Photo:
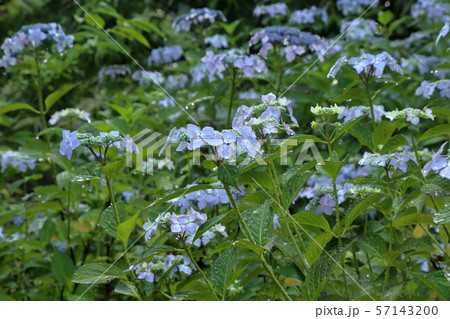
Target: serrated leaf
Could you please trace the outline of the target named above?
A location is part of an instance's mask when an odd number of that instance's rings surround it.
[[[420,189],[422,193],[435,197],[443,197],[450,196],[450,191],[447,190],[442,188],[439,186],[432,184],[425,184],[427,185],[423,185]]]
[[[162,253],[175,250],[175,248],[170,246],[165,245],[161,245],[163,246],[154,247],[144,253],[141,259],[149,258]]]
[[[125,273],[119,268],[117,266],[104,263],[93,263],[82,266],[76,270],[72,277],[72,281],[76,283],[83,284],[98,284],[110,282],[112,279],[119,278],[126,278]]]
[[[388,152],[401,146],[409,145],[409,143],[403,135],[395,135],[387,140],[383,147],[381,151],[382,154],[384,154]]]
[[[48,112],[53,105],[58,101],[78,84],[65,84],[60,88],[46,97],[45,102],[46,112]]]
[[[320,293],[324,287],[326,283],[332,269],[335,264],[335,260],[339,260],[340,253],[333,253],[333,252],[329,254],[334,258],[331,258],[328,254],[322,253],[321,257],[314,262],[309,269],[308,273],[302,287],[303,287],[302,291],[303,299],[311,301],[318,299]]]
[[[116,176],[120,174],[124,164],[124,161],[122,160],[114,160],[106,165],[101,167],[101,170],[108,178],[112,179],[116,177]]]
[[[328,232],[332,232],[328,222],[327,221],[324,216],[316,214],[317,213],[307,212],[301,212],[295,214],[291,216],[298,224],[312,226],[320,228]],[[285,217],[284,222],[291,223],[293,222],[291,218],[286,218]]]
[[[234,165],[223,164],[219,166],[218,171],[218,177],[221,182],[227,185],[232,186],[236,188],[238,188],[237,181],[238,183],[239,175],[239,171],[238,167]]]
[[[449,224],[450,222],[450,203],[447,203],[446,205],[434,214],[433,219],[433,220],[436,224],[441,225]]]
[[[120,280],[116,285],[114,291],[121,294],[133,297],[139,300],[141,300],[137,288],[133,285],[132,284],[122,280]]]
[[[444,124],[446,125],[439,125],[435,127],[433,127],[429,129],[419,137],[418,142],[420,142],[432,137],[434,137],[450,133],[450,125],[448,124]]]
[[[273,227],[273,221],[274,213],[271,207],[271,201],[267,200],[260,208],[256,209],[248,209],[242,212],[242,216],[251,234],[257,245],[263,246],[266,243],[269,232]]]
[[[338,174],[339,174],[340,170],[345,163],[343,162],[337,162],[325,161],[323,165],[318,165],[316,169],[330,178],[333,179],[337,178]]]
[[[363,118],[367,115],[363,115],[352,119],[344,123],[341,128],[337,129],[332,141],[333,142],[337,140],[340,136],[347,132],[354,126]]]
[[[433,222],[432,218],[430,215],[418,214],[410,214],[401,217],[395,220],[392,224],[394,227],[410,225],[423,224],[432,224]]]
[[[288,179],[286,182],[282,183],[282,193],[281,197],[282,205],[285,208],[289,208],[292,203],[294,199],[298,194],[300,190],[313,173],[308,173],[310,174],[301,174],[295,175]]]
[[[322,233],[313,238],[315,240],[311,240],[309,245],[307,248],[305,256],[308,263],[311,264],[315,262],[315,261],[319,259],[324,249],[333,236],[329,233]]]
[[[118,239],[117,232],[118,225],[117,224],[112,205],[103,211],[100,220],[100,224],[107,234],[113,237]],[[122,223],[126,221],[127,215],[125,206],[122,201],[117,201],[116,205],[119,222]]]
[[[140,212],[136,212],[135,214],[126,221],[118,225],[117,234],[118,237],[123,243],[127,244],[129,237],[131,234],[135,226],[136,220]]]
[[[450,283],[442,270],[426,274],[414,272],[407,272],[412,276],[418,279],[435,291],[440,295],[446,300],[450,300]]]
[[[223,214],[223,215],[216,216],[212,218],[209,219],[199,227],[195,234],[194,238],[192,242],[193,242],[202,235],[208,230],[215,225],[221,221],[227,214]]]
[[[225,294],[228,287],[228,281],[232,273],[236,260],[236,253],[233,247],[230,247],[223,252],[216,260],[213,264],[211,271],[211,282],[214,287],[221,295]]]
[[[73,285],[71,281],[73,275],[75,271],[75,267],[72,262],[71,258],[64,253],[56,249],[55,248],[53,255],[51,266],[52,271],[53,275],[58,282],[61,286],[65,286],[70,288]]]
[[[383,238],[379,235],[375,233],[366,233],[365,235],[358,240],[356,242],[357,248],[366,253],[370,256],[375,256],[381,259],[383,259],[383,257],[386,252],[386,247]]]
[[[354,206],[351,210],[346,216],[345,221],[346,228],[350,227],[350,226],[357,217],[363,212],[369,209],[370,206],[376,203],[381,200],[384,196],[383,194],[374,194],[369,196]]]
[[[259,255],[260,254],[264,251],[264,248],[252,243],[248,240],[244,240],[240,239],[234,243],[236,247],[239,247],[249,249],[253,251],[257,254]]]
[[[379,145],[383,146],[390,137],[391,137],[397,126],[396,122],[393,122],[384,121],[380,122],[377,122],[372,135],[372,140],[373,144],[377,150]]]

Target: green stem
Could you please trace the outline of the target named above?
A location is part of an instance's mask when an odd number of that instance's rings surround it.
[[[231,118],[231,114],[233,103],[235,90],[236,84],[236,79],[237,69],[233,67],[233,69],[231,79],[231,89],[229,103],[228,107],[227,124],[227,128],[230,128],[231,122],[230,124]]]
[[[205,274],[196,262],[185,242],[186,241],[182,241],[185,250],[191,260],[191,261],[202,276],[205,282],[213,294],[216,301],[220,301],[219,300],[215,291],[210,282]]]
[[[224,187],[231,202],[235,210],[239,220],[243,228],[246,235],[251,242],[256,245],[256,243],[247,225],[244,220],[237,204],[234,198],[231,193],[230,189],[228,185],[224,184]],[[269,276],[274,282],[286,300],[291,301],[291,299],[284,288],[276,277],[273,271],[270,266],[266,261],[262,253],[257,253],[258,257],[263,266],[267,272]]]

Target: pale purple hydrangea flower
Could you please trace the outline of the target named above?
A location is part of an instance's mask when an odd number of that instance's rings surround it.
[[[181,58],[183,54],[183,50],[181,46],[177,45],[173,46],[168,46],[152,49],[150,56],[148,58],[147,62],[148,66],[157,65],[161,65],[171,63],[177,61]]]
[[[159,85],[163,83],[164,79],[163,75],[159,72],[155,71],[150,71],[138,70],[132,74],[132,79],[139,82],[140,85],[159,84]]]
[[[286,3],[274,3],[274,4],[266,5],[262,5],[256,6],[253,12],[253,15],[256,16],[268,15],[270,18],[274,18],[277,14],[278,15],[286,16],[288,8]]]
[[[206,37],[204,41],[205,43],[210,45],[215,49],[221,49],[228,48],[229,44],[226,36],[224,35],[217,34],[210,37]]]
[[[285,53],[285,57],[287,61],[287,62],[291,62],[297,57],[295,56],[300,56],[304,54],[306,51],[305,47],[302,46],[292,45],[290,46],[285,47],[284,51]]]
[[[421,85],[416,89],[415,94],[416,95],[421,95],[426,98],[430,98],[433,94],[436,88],[436,83],[434,82],[422,81]]]
[[[227,21],[223,13],[219,10],[213,10],[206,8],[191,9],[189,13],[176,17],[173,22],[172,26],[175,30],[177,32],[183,31],[188,32],[192,31],[194,27],[200,24],[205,25],[209,25],[214,23],[218,21],[226,22]]]
[[[109,77],[113,79],[114,79],[118,76],[124,76],[131,73],[129,66],[125,65],[108,65],[110,66],[106,66],[102,67],[98,73],[98,77],[103,80],[105,77]]]
[[[352,119],[363,115],[368,114],[369,118],[373,117],[372,116],[370,111],[370,107],[364,106],[356,106],[352,107],[344,107],[344,109],[342,113],[338,114],[338,119],[344,119],[344,123]],[[384,106],[380,105],[373,105],[375,118],[375,121],[380,121],[382,120],[382,116],[386,115],[385,114]]]
[[[323,8],[318,8],[315,6],[310,7],[312,8],[308,8],[301,10],[297,10],[293,12],[292,13],[288,22],[300,25],[309,24],[314,24],[315,22],[315,18],[316,16],[320,16],[322,22],[326,24],[328,21],[328,16],[326,10]]]
[[[122,191],[121,193],[124,198],[126,202],[129,202],[132,198],[133,196],[133,192],[131,191]]]
[[[439,150],[434,154],[429,162],[423,167],[422,172],[424,176],[427,176],[431,170],[438,174],[442,177],[449,179],[450,179],[450,164],[449,157],[447,156],[442,155],[443,150],[447,143],[448,142],[444,142],[441,146]]]
[[[437,38],[436,39],[435,43],[437,44],[441,38],[443,38],[449,33],[450,29],[450,21],[446,21],[444,25],[440,31]],[[449,20],[448,17],[447,15],[447,20]]]
[[[336,4],[338,9],[342,12],[344,16],[351,15],[358,15],[360,14],[369,7],[372,9],[378,6],[379,2],[378,0],[337,0]]]
[[[438,22],[442,20],[444,16],[448,15],[450,12],[450,4],[434,0],[419,0],[411,6],[411,16],[415,19],[419,18],[420,16],[425,15],[427,20],[433,22]]]
[[[77,131],[71,132],[68,130],[64,130],[63,133],[63,139],[60,144],[60,149],[59,153],[64,156],[66,156],[70,160],[72,156],[72,152],[79,146],[82,144],[80,142],[76,135]]]
[[[362,40],[367,38],[371,38],[375,35],[377,28],[375,21],[366,19],[355,19],[350,21],[341,21],[340,30],[341,34],[345,32],[345,37],[349,39],[356,40]]]
[[[68,108],[70,109],[65,109],[54,113],[50,118],[49,120],[49,124],[54,125],[62,118],[69,117],[78,117],[79,119],[87,121],[89,123],[91,123],[90,117],[90,113],[83,110]]]
[[[179,74],[177,75],[169,75],[166,80],[165,88],[168,90],[177,89],[183,88],[188,84],[189,80],[188,76],[185,74]]]
[[[247,91],[239,92],[238,97],[240,99],[257,99],[261,96],[252,88]]]
[[[9,164],[14,167],[18,168],[20,172],[24,173],[29,169],[31,170],[35,168],[36,163],[37,159],[26,156],[16,151],[13,151],[9,150],[1,154],[2,161],[1,166],[1,170],[3,173],[6,169],[7,164]]]

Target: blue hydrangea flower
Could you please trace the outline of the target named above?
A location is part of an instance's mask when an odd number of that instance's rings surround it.
[[[297,10],[293,12],[292,13],[288,22],[300,25],[309,24],[313,24],[315,23],[315,19],[316,15],[321,17],[321,21],[326,24],[328,21],[328,16],[326,10],[323,8],[318,8],[315,6],[310,7],[312,8],[308,8],[301,10]]]
[[[29,169],[34,169],[36,164],[36,160],[35,158],[31,158],[21,153],[16,151],[9,150],[1,154],[2,161],[1,166],[1,171],[4,172],[7,166],[7,164],[9,164],[14,167],[18,168],[19,171],[24,173]]]
[[[150,55],[148,58],[147,62],[149,66],[155,65],[159,65],[171,63],[177,61],[181,58],[183,54],[183,50],[181,46],[177,45],[173,46],[170,46],[160,47],[153,49],[152,50]]]
[[[50,118],[49,120],[49,124],[54,125],[62,118],[69,117],[73,118],[76,117],[89,123],[91,122],[90,117],[90,113],[83,110],[77,109],[68,108],[60,111],[55,112]]]
[[[372,20],[366,19],[356,19],[348,21],[341,21],[340,30],[341,34],[345,33],[345,37],[349,39],[358,40],[363,40],[367,38],[371,38],[375,35],[377,28],[376,22]]]
[[[63,139],[60,144],[60,154],[64,156],[67,156],[68,159],[71,159],[73,150],[75,150],[78,146],[82,145],[76,135],[77,131],[71,132],[68,130],[64,130],[63,133]]]
[[[266,5],[262,5],[256,6],[253,12],[253,15],[256,16],[268,15],[270,18],[274,18],[277,14],[278,15],[286,16],[288,8],[286,3],[274,3],[274,4]]]
[[[98,73],[98,76],[101,80],[107,77],[114,79],[118,76],[124,76],[131,73],[129,66],[125,65],[108,65],[110,66],[105,66],[100,69]]]
[[[205,38],[204,43],[207,44],[211,45],[214,49],[221,49],[228,48],[229,44],[226,36],[225,35],[215,34],[214,36],[208,37]]]
[[[419,18],[420,16],[425,15],[427,20],[433,22],[437,22],[442,21],[444,16],[449,15],[450,11],[450,4],[434,0],[419,0],[411,6],[411,16],[415,19]]]
[[[227,21],[223,13],[219,10],[213,10],[206,8],[195,9],[191,9],[189,13],[176,17],[173,22],[172,25],[176,32],[184,31],[189,32],[194,29],[194,27],[201,24],[204,25],[214,24],[216,21],[220,21],[225,22]]]
[[[431,170],[432,170],[437,173],[441,176],[445,178],[450,179],[450,162],[448,156],[447,157],[443,155],[442,154],[443,150],[447,143],[448,142],[444,142],[441,146],[439,150],[434,154],[429,162],[423,167],[422,172],[424,176],[427,176]]]
[[[365,9],[366,11],[366,7],[373,6],[370,8],[374,8],[378,6],[379,2],[378,0],[337,0],[336,4],[338,9],[342,12],[344,16],[351,15],[357,15],[361,14]]]
[[[164,77],[160,72],[154,71],[150,71],[138,70],[132,74],[132,79],[139,82],[139,85],[160,84],[164,83]]]

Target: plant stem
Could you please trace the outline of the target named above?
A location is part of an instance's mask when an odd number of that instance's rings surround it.
[[[228,185],[224,184],[224,187],[231,202],[238,216],[238,218],[243,228],[245,233],[248,238],[253,244],[257,245],[247,225],[244,220],[236,202],[234,198],[231,193],[230,189]],[[291,299],[284,288],[276,277],[270,265],[266,261],[262,253],[257,253],[258,257],[263,266],[267,272],[269,276],[274,282],[286,300],[291,301]]]
[[[191,260],[191,261],[195,266],[199,272],[202,276],[204,280],[214,296],[215,300],[218,301],[220,301],[219,300],[215,291],[210,282],[205,274],[196,262],[185,242],[186,241],[182,241],[185,250]]]
[[[231,114],[231,112],[233,104],[235,90],[236,84],[236,78],[237,70],[234,66],[233,69],[231,79],[231,89],[229,103],[228,107],[227,124],[227,128],[230,128]]]

